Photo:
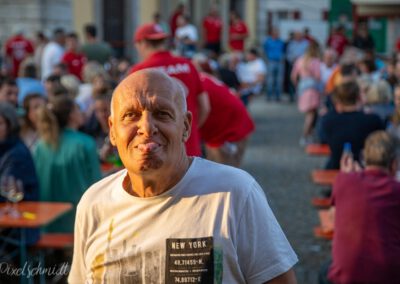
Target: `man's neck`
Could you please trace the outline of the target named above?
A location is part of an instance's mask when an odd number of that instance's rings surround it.
[[[367,165],[365,168],[366,171],[371,170],[377,170],[387,173],[389,175],[393,176],[395,175],[395,171],[394,173],[389,169],[385,167],[373,165]]]
[[[97,41],[97,39],[95,38],[87,38],[87,42],[93,44],[91,43],[96,43]]]
[[[342,105],[338,106],[337,104],[336,109],[337,107],[337,112],[340,113],[350,112],[354,112],[359,110],[359,106],[357,105]]]
[[[193,159],[185,155],[184,155],[178,163],[167,169],[160,170],[157,174],[149,176],[143,175],[139,175],[132,173],[128,173],[129,178],[125,181],[125,188],[129,194],[143,198],[157,196],[167,191],[177,184],[183,177],[187,171]]]
[[[148,48],[143,55],[143,59],[146,60],[156,53],[160,52],[164,52],[168,50],[167,49],[163,47],[159,47],[157,48]]]

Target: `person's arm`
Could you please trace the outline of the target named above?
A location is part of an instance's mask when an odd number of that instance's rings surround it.
[[[207,93],[203,92],[197,97],[198,107],[198,128],[199,128],[203,125],[207,118],[211,109],[209,99]]]
[[[278,276],[271,280],[264,283],[265,284],[297,284],[297,281],[293,269],[290,269],[290,270]]]

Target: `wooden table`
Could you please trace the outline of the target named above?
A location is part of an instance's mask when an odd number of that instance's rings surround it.
[[[0,216],[0,228],[20,228],[19,239],[11,239],[0,235],[1,240],[11,243],[19,247],[20,255],[20,267],[23,268],[27,260],[26,235],[26,229],[31,228],[39,228],[49,224],[59,217],[72,209],[72,204],[68,203],[54,202],[22,202],[17,204],[16,208],[22,213],[26,213],[19,218],[12,218],[7,215]],[[21,277],[21,284],[28,280],[27,278]],[[4,209],[5,205],[4,203],[0,205],[0,210]]]
[[[308,155],[323,156],[330,156],[331,152],[328,144],[310,144],[306,146],[305,150]]]
[[[324,185],[324,186],[328,185],[332,185],[334,182],[336,177],[339,172],[339,170],[313,170],[311,174],[312,180],[315,183],[319,185]]]

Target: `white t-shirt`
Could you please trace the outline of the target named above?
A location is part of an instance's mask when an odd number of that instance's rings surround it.
[[[267,74],[267,70],[265,62],[260,58],[251,61],[245,62],[238,64],[237,69],[239,80],[244,83],[252,83],[256,82],[258,76],[261,75],[265,75]]]
[[[55,42],[49,42],[44,48],[42,56],[41,67],[41,72],[42,70],[41,76],[42,80],[44,80],[50,75],[51,75],[55,66],[56,65],[61,62],[64,53],[64,49],[62,46]]]
[[[198,35],[197,30],[195,26],[190,24],[187,24],[186,26],[180,27],[177,28],[175,34],[178,39],[182,39],[186,37],[195,42],[196,41],[198,40]]]
[[[74,255],[68,283],[201,283],[251,283],[258,284],[269,280],[287,271],[297,262],[297,258],[269,207],[263,191],[254,179],[244,171],[198,158],[194,158],[193,162],[183,178],[173,188],[158,196],[147,198],[138,198],[127,193],[121,186],[128,171],[123,170],[96,183],[86,192],[79,203],[76,217]]]

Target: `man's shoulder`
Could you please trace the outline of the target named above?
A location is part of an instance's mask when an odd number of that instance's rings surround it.
[[[111,201],[112,192],[117,189],[118,185],[122,184],[123,177],[126,173],[125,169],[119,171],[100,180],[89,187],[83,195],[79,203],[79,207],[87,207],[91,204],[95,204],[99,202],[106,200]]]
[[[196,158],[195,162],[196,162],[195,174],[193,176],[193,180],[204,183],[205,181],[208,185],[208,188],[213,191],[227,191],[239,193],[243,192],[248,188],[252,187],[256,182],[254,178],[250,174],[245,171],[238,168],[233,167],[214,162],[204,159],[200,158]]]

